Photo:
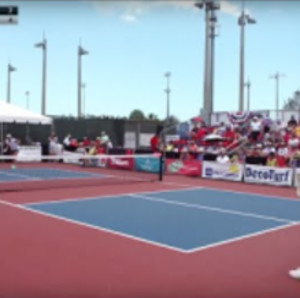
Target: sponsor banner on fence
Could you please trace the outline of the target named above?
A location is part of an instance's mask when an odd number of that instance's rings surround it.
[[[116,157],[112,158],[109,158],[107,164],[109,168],[120,169],[132,170],[134,167],[134,162],[133,158],[129,158],[123,157],[121,158]]]
[[[300,183],[300,168],[295,168],[294,182],[294,186],[297,187],[298,187],[298,184]],[[299,183],[297,182],[299,181]]]
[[[202,164],[202,178],[219,179],[235,181],[242,181],[243,173],[243,165],[235,163],[231,164],[220,164],[216,162],[210,162],[204,161]]]
[[[42,155],[41,150],[41,146],[20,146],[19,149],[17,157],[17,161],[28,161],[37,162],[41,161]]]
[[[159,172],[160,162],[160,158],[156,157],[136,157],[135,159],[134,157],[135,168],[137,171],[141,171],[148,172],[157,173]]]
[[[293,169],[291,168],[283,168],[263,166],[249,165],[245,165],[244,176],[244,181],[246,182],[262,184],[267,184],[279,186],[291,186],[293,181]]]
[[[182,160],[167,159],[166,162],[166,173],[179,174],[191,176],[200,176],[201,174],[201,164],[199,161],[195,160],[188,161]]]

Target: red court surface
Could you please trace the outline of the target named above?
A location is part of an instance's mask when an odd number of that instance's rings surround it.
[[[295,189],[271,187],[205,180],[194,178],[174,176],[168,176],[163,183],[152,182],[73,188],[61,188],[36,191],[1,193],[0,198],[0,230],[1,244],[0,297],[16,298],[21,297],[154,297],[196,297],[215,298],[219,297],[238,298],[248,297],[275,298],[293,298],[300,297],[300,281],[295,281],[288,276],[288,270],[300,265],[300,225],[229,243],[189,254],[184,254],[112,234],[56,219],[18,208],[16,204],[73,198],[121,194],[137,192],[187,188],[195,186],[200,186],[237,191],[296,198]]]

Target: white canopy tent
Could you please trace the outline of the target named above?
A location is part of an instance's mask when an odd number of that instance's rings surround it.
[[[15,123],[34,124],[38,124],[51,125],[53,120],[49,117],[44,116],[25,109],[12,104],[7,103],[3,101],[0,101],[0,140],[2,144],[3,142],[3,137],[4,139],[3,130],[3,124],[6,123]]]
[[[22,108],[12,104],[9,104],[3,101],[0,101],[0,123],[18,123],[39,124],[46,124],[51,125],[53,120],[49,117],[44,116]]]

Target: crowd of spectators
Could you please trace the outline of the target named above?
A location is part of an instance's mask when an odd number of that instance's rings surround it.
[[[49,136],[48,143],[49,155],[58,155],[65,151],[81,153],[87,153],[90,155],[104,154],[108,152],[112,147],[112,143],[109,137],[103,130],[98,138],[97,136],[93,141],[87,137],[85,137],[81,140],[76,139],[69,134],[63,139],[62,143],[59,142],[58,138],[54,132]]]
[[[163,148],[170,157],[176,156],[182,159],[215,160],[222,163],[230,162],[233,158],[238,161],[252,164],[283,167],[296,165],[300,159],[300,123],[293,116],[285,126],[281,121],[274,121],[258,116],[254,116],[245,123],[237,125],[220,123],[219,125],[207,126],[204,122],[196,123],[190,131],[187,138],[182,138],[178,140],[169,141]],[[152,152],[156,150],[159,143],[157,139],[154,143],[151,139]]]

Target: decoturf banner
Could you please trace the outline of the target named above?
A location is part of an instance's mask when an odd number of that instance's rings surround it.
[[[243,173],[243,165],[237,163],[221,164],[216,162],[212,162],[204,161],[202,164],[202,177],[205,178],[214,179],[218,179],[234,181],[242,181]]]
[[[267,184],[279,186],[292,186],[293,178],[293,169],[291,168],[281,168],[264,166],[250,165],[245,165],[244,176],[244,180],[245,182],[261,184]]]
[[[171,159],[167,159],[166,162],[166,172],[170,174],[178,174],[192,176],[200,176],[201,174],[201,164],[199,161],[195,160],[191,160],[189,161],[185,160]]]

